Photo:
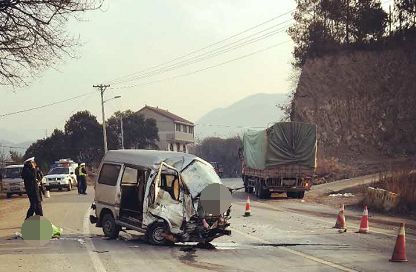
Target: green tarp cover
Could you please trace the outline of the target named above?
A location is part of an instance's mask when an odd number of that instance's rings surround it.
[[[249,130],[244,133],[243,138],[244,154],[244,158],[247,166],[251,168],[258,169],[264,169],[265,167],[266,156],[267,146],[267,139],[266,130],[259,131],[253,130]]]
[[[274,125],[266,130],[258,131],[247,131],[244,135],[243,139],[244,149],[244,157],[248,167],[256,169],[262,169],[273,166],[295,164],[306,167],[315,168],[316,164],[316,126],[311,124],[292,122],[281,122]]]

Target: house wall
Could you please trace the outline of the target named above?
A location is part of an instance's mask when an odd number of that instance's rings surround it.
[[[168,150],[168,146],[169,136],[170,135],[175,132],[175,126],[174,122],[170,119],[153,111],[146,108],[143,109],[138,112],[141,114],[146,118],[151,118],[156,120],[157,128],[158,126],[159,141],[157,144],[160,150]]]

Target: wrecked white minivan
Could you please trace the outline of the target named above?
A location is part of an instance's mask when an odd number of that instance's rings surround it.
[[[145,150],[113,150],[107,152],[103,159],[95,187],[95,198],[92,207],[96,214],[90,216],[91,223],[102,228],[105,236],[112,238],[117,237],[121,229],[134,230],[145,233],[145,237],[150,243],[159,245],[177,242],[196,242],[207,243],[218,237],[232,234],[228,229],[231,205],[231,193],[222,183],[212,166],[208,163],[194,155],[176,152]]]

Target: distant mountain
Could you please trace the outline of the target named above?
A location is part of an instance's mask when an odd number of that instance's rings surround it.
[[[196,122],[195,134],[197,139],[201,140],[207,137],[215,136],[225,138],[240,135],[249,128],[258,129],[264,128],[274,122],[280,121],[283,116],[282,112],[277,105],[284,104],[287,100],[287,94],[271,94],[259,93],[242,99],[227,107],[215,109],[207,113]]]
[[[20,152],[18,153],[24,154],[26,150],[35,140],[30,140],[28,136],[22,135],[19,133],[4,129],[0,129],[0,148],[1,148],[0,152],[2,152],[8,154],[10,150],[14,150]]]

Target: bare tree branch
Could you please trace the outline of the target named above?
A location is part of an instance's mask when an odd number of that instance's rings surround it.
[[[71,17],[77,19],[76,15],[90,10],[94,10],[100,8],[104,0],[0,0],[0,85],[11,85],[16,87],[27,84],[29,77],[54,64],[65,56],[73,56],[73,49],[77,44],[77,39],[67,33],[65,26],[68,21]]]

